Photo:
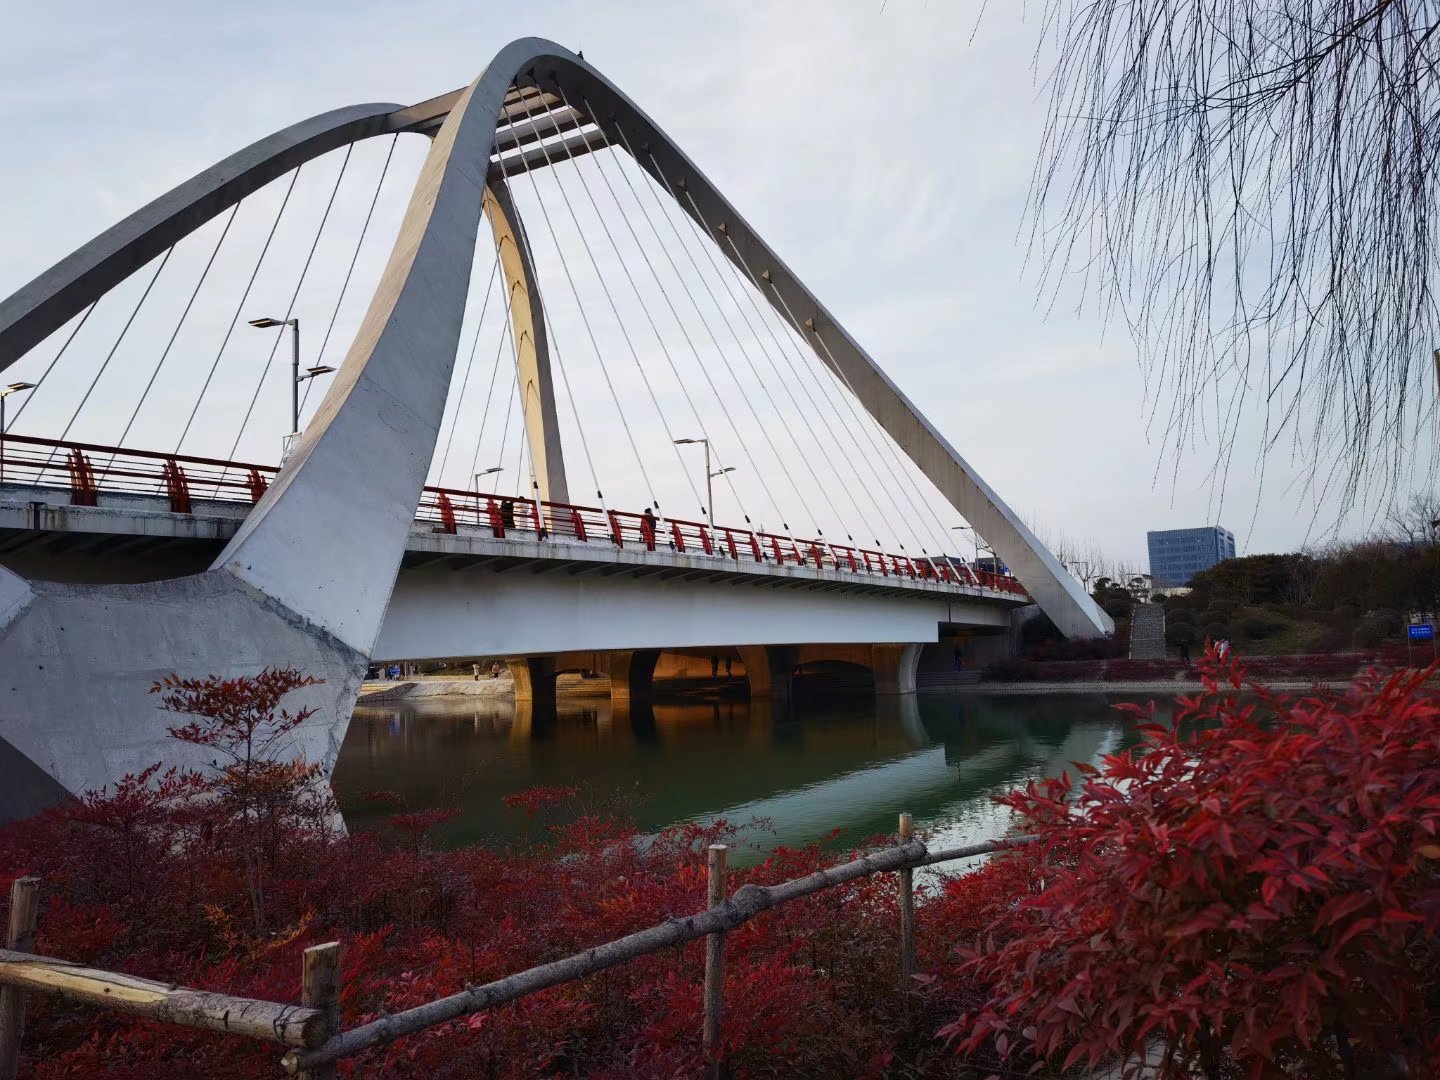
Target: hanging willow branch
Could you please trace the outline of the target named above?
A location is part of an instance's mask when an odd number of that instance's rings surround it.
[[[1431,350],[1440,345],[1435,298],[1435,159],[1440,150],[1440,0],[1045,0],[1043,20],[1050,114],[1031,192],[1032,257],[1040,257],[1047,292],[1075,274],[1105,314],[1123,316],[1141,353],[1154,419],[1171,451],[1192,444],[1200,434],[1217,440],[1227,461],[1241,412],[1259,403],[1266,418],[1266,450],[1286,434],[1347,507],[1372,484],[1391,492],[1405,470],[1431,394]]]

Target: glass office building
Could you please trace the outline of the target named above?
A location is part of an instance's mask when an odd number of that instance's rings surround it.
[[[1150,572],[1154,585],[1159,588],[1170,588],[1188,585],[1193,575],[1225,559],[1236,557],[1235,537],[1229,531],[1217,526],[1197,528],[1154,531],[1147,532]]]

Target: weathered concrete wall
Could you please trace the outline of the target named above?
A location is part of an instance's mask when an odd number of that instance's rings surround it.
[[[49,796],[102,787],[157,762],[202,768],[213,755],[169,738],[167,729],[184,721],[161,710],[151,685],[171,672],[196,677],[250,675],[271,664],[292,664],[325,682],[296,692],[285,702],[288,708],[314,707],[317,714],[293,733],[292,752],[331,769],[365,671],[365,658],[220,570],[165,582],[101,586],[26,582],[0,568],[0,738],[13,752],[0,793],[0,815],[11,816],[33,811],[38,777],[50,778]],[[22,797],[8,798],[17,779],[27,785]]]

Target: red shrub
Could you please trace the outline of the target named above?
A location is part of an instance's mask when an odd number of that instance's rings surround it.
[[[1207,690],[1183,702],[1174,728],[1145,724],[1145,745],[1088,770],[1077,791],[1066,778],[1034,784],[1001,800],[1021,814],[1041,840],[1016,861],[1036,860],[1045,886],[993,920],[975,937],[962,973],[988,987],[985,999],[944,1030],[966,1051],[1092,1065],[1116,1053],[1135,1059],[1155,1043],[1167,1052],[1155,1075],[1354,1077],[1398,1075],[1396,1061],[1406,1061],[1410,1076],[1434,1076],[1440,1068],[1436,933],[1440,926],[1440,710],[1421,687],[1429,672],[1365,677],[1343,697],[1289,699],[1252,686],[1257,701],[1239,697],[1243,672],[1210,659],[1202,663]]]

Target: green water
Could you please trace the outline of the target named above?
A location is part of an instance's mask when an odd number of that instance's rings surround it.
[[[356,709],[333,776],[334,788],[351,829],[375,828],[386,815],[359,798],[366,791],[398,792],[409,810],[448,805],[463,810],[444,835],[448,842],[522,843],[534,829],[523,812],[505,807],[502,796],[536,786],[583,786],[590,802],[624,797],[642,828],[652,831],[685,820],[766,821],[750,838],[755,848],[822,842],[837,848],[894,829],[898,812],[908,811],[943,844],[970,842],[1005,833],[1008,818],[990,799],[1032,778],[1057,774],[1073,762],[1090,762],[1135,743],[1134,725],[1112,707],[1124,698],[1081,694],[1017,696],[961,693],[876,699],[867,695],[784,707],[734,701],[697,701],[636,707],[616,714],[607,698],[561,700],[558,718],[542,723],[507,701],[455,698]]]

